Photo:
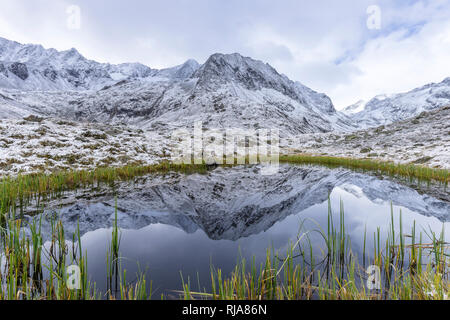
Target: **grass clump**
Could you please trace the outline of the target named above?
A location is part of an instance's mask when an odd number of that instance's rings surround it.
[[[450,180],[450,171],[446,169],[431,168],[414,164],[404,164],[387,161],[383,161],[372,159],[360,159],[341,157],[325,156],[303,155],[285,155],[280,157],[280,163],[303,164],[316,164],[334,168],[336,167],[340,167],[365,171],[377,172],[391,176],[401,176],[413,179],[415,178],[424,181],[430,181],[432,180],[443,183],[446,187]]]
[[[108,283],[114,283],[114,287],[110,288],[105,292],[98,291],[95,283],[90,282],[88,273],[87,254],[83,254],[79,226],[71,241],[67,241],[62,222],[52,218],[50,222],[51,228],[50,244],[44,246],[42,231],[42,218],[38,220],[33,220],[29,226],[30,236],[26,235],[20,219],[11,218],[8,222],[7,226],[0,234],[0,262],[4,263],[0,277],[0,300],[97,300],[102,299],[117,300],[148,300],[151,296],[151,282],[149,291],[144,273],[136,274],[135,282],[126,282],[126,270],[122,269],[119,262],[119,249],[120,243],[117,210],[112,229],[112,236],[110,244],[110,255],[113,259],[107,259]],[[80,274],[75,286],[71,286],[71,276],[74,274],[70,272],[72,266],[78,266]]]
[[[119,181],[127,181],[137,177],[150,174],[174,172],[190,173],[197,172],[206,172],[209,166],[201,164],[197,165],[174,164],[167,162],[162,162],[157,164],[144,166],[142,165],[129,165],[118,168],[98,168],[92,171],[84,170],[68,170],[47,174],[41,173],[37,174],[19,175],[16,177],[4,177],[0,179],[0,222],[5,220],[6,215],[18,207],[22,208],[34,202],[38,204],[46,200],[58,198],[68,191],[97,186],[102,184],[111,185]]]

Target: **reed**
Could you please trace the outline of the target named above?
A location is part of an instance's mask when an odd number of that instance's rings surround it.
[[[284,253],[268,248],[264,262],[257,266],[254,259],[249,263],[244,259],[239,260],[231,274],[224,274],[221,269],[211,266],[211,292],[202,291],[193,291],[189,278],[181,283],[183,291],[179,292],[182,299],[217,299],[224,300],[247,299],[255,300],[274,299],[286,300],[317,299],[448,299],[450,291],[448,264],[448,245],[445,241],[444,229],[439,235],[428,229],[418,234],[415,223],[408,234],[404,234],[401,211],[397,217],[392,208],[390,223],[386,234],[382,236],[380,227],[373,235],[373,250],[366,250],[365,240],[362,261],[354,251],[346,229],[344,205],[341,201],[338,215],[332,212],[330,199],[326,230],[319,227],[305,231],[302,221],[298,238],[289,245]],[[44,247],[42,231],[42,219],[35,219],[29,225],[29,234],[25,233],[22,220],[11,215],[6,228],[1,229],[0,240],[0,299],[21,300],[50,299],[71,300],[115,299],[128,300],[146,300],[151,298],[152,284],[146,278],[145,273],[139,272],[134,282],[127,281],[127,270],[121,266],[120,231],[116,208],[111,234],[111,240],[107,254],[106,271],[109,283],[108,290],[103,294],[96,289],[95,283],[90,282],[86,255],[82,250],[79,226],[70,243],[66,240],[64,227],[60,221],[50,220],[51,238]],[[80,288],[76,290],[68,289],[66,267],[74,264],[80,266]],[[380,288],[369,288],[366,263],[380,270]],[[323,257],[315,255],[309,236],[317,232],[322,240]],[[428,238],[427,242],[422,241],[424,236]]]
[[[394,220],[394,213],[391,211],[391,221],[386,235],[382,238],[380,228],[374,233],[374,246],[373,255],[368,258],[371,270],[380,269],[380,288],[368,286],[369,275],[366,266],[360,264],[360,260],[352,250],[350,239],[346,233],[344,208],[342,202],[338,223],[334,223],[334,214],[329,209],[327,230],[317,230],[323,237],[324,258],[318,263],[305,263],[305,252],[311,252],[311,242],[298,241],[289,245],[283,259],[279,253],[268,250],[265,261],[258,268],[253,262],[247,272],[245,259],[239,262],[229,276],[224,276],[222,270],[213,268],[211,272],[211,292],[196,292],[185,286],[181,296],[185,299],[248,300],[307,300],[311,299],[334,300],[398,300],[448,299],[450,292],[448,264],[448,244],[444,242],[444,233],[437,235],[428,231],[429,243],[422,242],[422,232],[418,242],[415,223],[409,235],[403,233],[401,212],[397,224]],[[411,239],[409,243],[404,242],[407,238]],[[299,239],[305,238],[305,232]]]
[[[23,175],[19,175],[16,177],[4,177],[0,179],[0,222],[6,220],[12,209],[19,209],[23,214],[23,208],[32,203],[36,203],[38,207],[46,201],[61,197],[65,192],[87,188],[97,188],[102,185],[114,187],[114,183],[118,182],[131,180],[137,177],[153,174],[173,172],[192,173],[205,173],[208,169],[208,165],[195,165],[175,164],[167,162],[162,162],[157,164],[148,166],[128,166],[117,168],[100,168],[90,171],[85,170],[77,171],[64,171],[47,174],[43,173]]]
[[[109,299],[113,300],[119,298],[125,300],[148,300],[151,296],[151,281],[149,291],[144,273],[137,273],[135,282],[127,282],[126,277],[127,271],[119,267],[119,253],[120,241],[118,224],[116,215],[112,230],[111,249],[112,263],[113,267],[107,264],[112,279],[121,279],[116,284],[118,290],[104,293],[97,290],[96,285],[89,280],[87,256],[82,250],[80,231],[78,226],[71,243],[66,240],[64,228],[61,221],[50,219],[51,236],[44,246],[42,232],[42,217],[38,220],[32,220],[28,226],[30,231],[29,235],[26,234],[23,221],[12,215],[7,223],[7,228],[0,228],[0,300],[88,300]],[[80,273],[78,290],[69,287],[68,282],[70,275],[67,266],[78,265]]]

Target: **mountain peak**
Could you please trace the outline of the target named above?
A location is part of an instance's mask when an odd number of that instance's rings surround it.
[[[189,59],[182,65],[187,65],[197,67],[201,66],[200,65],[195,59]]]
[[[71,64],[75,63],[79,61],[86,60],[75,48],[71,48],[71,49],[64,51],[61,52],[62,55],[64,60],[66,60],[67,63]]]
[[[71,55],[78,55],[80,54],[77,49],[73,48],[70,49],[65,51],[64,52]]]
[[[218,86],[229,83],[239,84],[246,89],[254,91],[265,89],[272,89],[304,105],[317,106],[320,111],[332,114],[336,112],[330,99],[325,94],[319,94],[300,83],[292,81],[286,76],[277,72],[272,66],[259,60],[255,60],[249,57],[245,57],[238,53],[226,54],[217,53],[210,56],[203,66],[193,76],[199,78],[198,86],[213,89]]]
[[[359,101],[349,106],[348,106],[342,110],[343,113],[349,115],[357,113],[363,111],[366,104],[366,101],[364,100],[359,100]]]
[[[267,69],[266,71],[274,72],[278,74],[275,69],[270,66],[270,65],[258,60],[255,60],[249,57],[245,57],[238,53],[225,54],[221,53],[213,53],[208,59],[205,63],[206,66],[214,65],[220,68],[220,67],[231,68],[235,71],[242,70],[250,68],[262,70]]]
[[[242,83],[247,89],[254,90],[258,90],[262,88],[270,88],[278,82],[284,82],[288,79],[279,74],[276,70],[269,65],[257,60],[248,57],[244,57],[238,53],[226,54],[216,53],[211,55],[202,67],[197,71],[196,76],[203,80],[206,83],[215,80],[220,82],[227,81],[236,81]]]
[[[449,85],[450,85],[450,77],[445,78],[442,82],[443,83]]]
[[[221,53],[215,53],[211,55],[208,60],[215,61],[220,60],[224,60],[230,63],[235,63],[239,61],[241,61],[245,59],[250,59],[252,58],[245,57],[238,53],[231,53],[227,54]]]
[[[157,76],[164,77],[176,80],[181,80],[190,78],[195,72],[199,69],[200,65],[197,61],[193,59],[188,60],[182,64],[171,68],[168,68],[160,70],[156,73]]]

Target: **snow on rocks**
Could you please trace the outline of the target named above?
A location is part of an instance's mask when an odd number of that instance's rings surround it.
[[[67,169],[91,169],[101,166],[121,166],[129,164],[151,164],[160,159],[164,159],[164,147],[154,133],[145,133],[141,130],[118,126],[111,126],[95,123],[81,123],[58,119],[45,119],[34,116],[30,116],[22,120],[0,120],[0,175],[15,175],[21,173],[62,170]]]
[[[389,124],[394,122],[417,116],[424,111],[429,111],[450,105],[450,76],[439,83],[433,83],[417,88],[405,93],[386,95],[380,95],[375,97],[365,104],[361,101],[354,105],[348,107],[342,111],[362,129],[372,127]]]
[[[285,140],[281,146],[288,153],[297,153],[302,152],[326,155],[360,158],[367,158],[389,160],[404,163],[420,164],[432,167],[445,168],[450,169],[450,106],[428,112],[424,112],[413,118],[391,124],[354,132],[344,135],[337,133],[314,134],[302,135]]]

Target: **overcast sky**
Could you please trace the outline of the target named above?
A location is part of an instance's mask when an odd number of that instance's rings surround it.
[[[378,94],[406,91],[430,82],[439,82],[450,75],[450,0],[314,0],[163,0],[0,0],[0,36],[24,43],[36,43],[62,50],[74,47],[87,58],[109,63],[140,62],[154,68],[171,67],[192,58],[202,63],[213,53],[238,53],[267,62],[289,77],[330,96],[336,107],[340,109],[361,99],[369,99]],[[71,5],[80,7],[80,24],[78,29],[76,14]]]

